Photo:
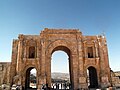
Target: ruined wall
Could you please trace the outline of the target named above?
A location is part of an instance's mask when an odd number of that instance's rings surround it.
[[[111,82],[112,86],[119,87],[120,87],[120,71],[114,72],[111,70]]]
[[[12,63],[8,62],[0,62],[0,85],[3,84],[10,84],[9,76],[10,68],[10,64]]]

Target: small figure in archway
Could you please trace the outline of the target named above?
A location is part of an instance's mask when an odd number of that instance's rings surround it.
[[[56,86],[56,89],[59,89],[59,82]]]
[[[46,89],[44,90],[50,90],[50,86],[49,88],[48,84],[46,84]]]
[[[45,86],[46,85],[42,84],[41,90],[45,90]]]
[[[16,90],[20,90],[20,86],[17,85]]]

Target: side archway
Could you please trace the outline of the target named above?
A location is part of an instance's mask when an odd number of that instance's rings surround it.
[[[25,88],[26,90],[29,89],[35,88],[33,89],[37,88],[37,71],[35,67],[30,67],[26,69],[25,72]]]
[[[87,68],[87,78],[88,88],[98,88],[98,80],[97,71],[95,67],[91,66]]]

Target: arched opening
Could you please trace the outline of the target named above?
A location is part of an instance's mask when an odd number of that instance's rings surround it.
[[[29,47],[29,58],[35,58],[35,48],[36,47],[33,46]]]
[[[87,69],[87,73],[88,77],[87,79],[88,83],[88,87],[91,88],[98,88],[98,83],[97,72],[95,68],[91,66]]]
[[[27,69],[26,74],[25,86],[26,90],[29,89],[35,89],[37,84],[36,85],[37,81],[36,79],[37,73],[36,75],[37,72],[35,68],[33,67],[31,67]]]
[[[88,58],[93,58],[93,47],[88,47]]]
[[[60,47],[56,47],[53,51],[52,53],[51,68],[51,82],[52,88],[57,89],[69,89],[70,87],[71,80],[70,77],[71,76],[70,71],[71,73],[70,64],[71,64],[70,61],[70,50],[66,47],[62,46],[58,46]]]

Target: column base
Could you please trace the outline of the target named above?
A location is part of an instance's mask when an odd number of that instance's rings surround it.
[[[84,76],[80,77],[79,78],[79,89],[82,90],[80,89],[85,89],[86,90],[88,87],[86,81],[86,77],[82,77]]]

